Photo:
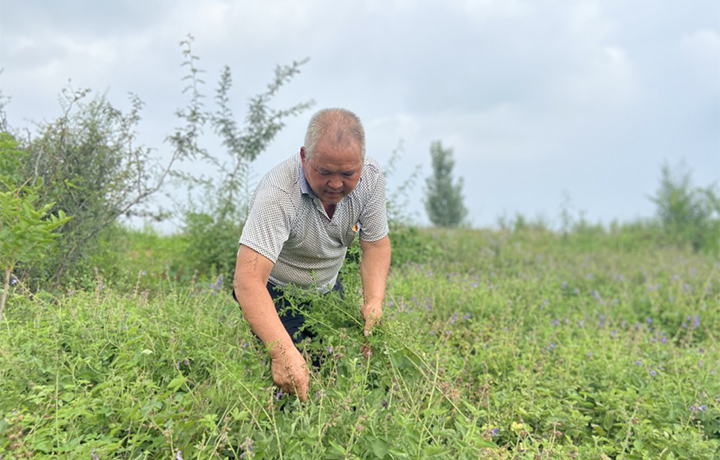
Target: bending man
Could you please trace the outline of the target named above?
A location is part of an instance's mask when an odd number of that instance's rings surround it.
[[[270,351],[272,379],[285,393],[295,393],[304,402],[307,398],[309,375],[305,360],[295,345],[305,337],[302,328],[303,316],[278,315],[283,287],[289,284],[327,292],[333,289],[343,291],[338,276],[348,247],[358,235],[362,254],[360,269],[364,301],[361,311],[365,321],[364,333],[369,335],[371,327],[382,317],[382,307],[391,255],[386,209],[384,176],[375,161],[365,156],[365,133],[359,118],[351,112],[343,109],[326,109],[318,112],[311,118],[301,151],[273,168],[260,182],[250,204],[250,211],[241,236],[234,279],[234,293],[251,328]]]

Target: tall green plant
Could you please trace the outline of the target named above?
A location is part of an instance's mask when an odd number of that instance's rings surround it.
[[[657,205],[656,214],[665,236],[674,243],[691,245],[695,251],[706,250],[716,253],[720,250],[720,196],[714,186],[702,187],[694,187],[692,183],[691,174],[682,170],[672,171],[668,164],[664,164],[661,170],[661,181],[655,195],[649,198]]]
[[[18,263],[33,264],[42,259],[50,248],[51,244],[59,235],[52,232],[70,220],[61,209],[55,215],[50,212],[53,207],[53,203],[42,204],[41,197],[44,182],[40,177],[32,183],[23,180],[21,159],[26,153],[17,149],[18,143],[10,134],[3,132],[0,136],[0,268],[3,274],[3,289],[0,295],[0,320],[3,320],[7,296],[10,288],[12,273]]]
[[[272,79],[265,90],[250,99],[243,125],[239,124],[231,108],[230,93],[232,86],[232,74],[228,66],[223,69],[215,95],[216,109],[208,112],[202,107],[200,87],[204,82],[198,76],[204,72],[198,68],[198,58],[191,52],[192,36],[182,42],[188,65],[188,86],[186,90],[193,94],[193,109],[177,115],[189,121],[199,120],[201,127],[208,123],[219,137],[226,150],[226,156],[210,155],[206,150],[198,150],[197,154],[216,169],[210,178],[185,177],[187,185],[201,185],[204,199],[199,203],[195,200],[184,212],[184,232],[188,239],[186,259],[192,268],[206,273],[213,267],[227,274],[234,268],[237,246],[252,192],[250,165],[267,148],[285,125],[285,119],[299,114],[313,105],[313,101],[302,102],[285,109],[274,109],[270,105],[282,87],[300,72],[300,67],[306,63],[307,59],[276,67]],[[184,139],[175,135],[171,140],[174,144]]]
[[[151,196],[160,189],[173,164],[182,153],[176,151],[167,165],[158,168],[150,154],[150,149],[137,145],[135,129],[140,119],[140,113],[143,103],[135,96],[131,96],[131,110],[125,114],[101,96],[88,100],[89,91],[66,89],[62,97],[63,114],[54,121],[40,125],[39,135],[29,143],[25,175],[41,177],[48,186],[42,190],[42,201],[55,203],[52,212],[64,211],[75,218],[65,227],[56,247],[46,260],[42,272],[35,273],[36,277],[58,283],[95,249],[99,234],[123,216],[148,215],[158,217],[159,213],[147,211],[142,208]]]
[[[432,175],[426,179],[426,191],[425,206],[429,219],[435,226],[446,227],[455,227],[463,224],[468,213],[463,201],[462,189],[463,185],[463,178],[454,181],[452,174],[455,162],[452,156],[453,149],[449,148],[443,148],[440,141],[436,141],[431,144],[430,152],[432,161]]]

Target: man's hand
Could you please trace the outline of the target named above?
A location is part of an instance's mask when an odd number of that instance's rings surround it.
[[[271,353],[271,372],[274,383],[284,392],[290,394],[296,394],[302,402],[307,401],[307,394],[309,382],[309,374],[306,362],[301,353],[293,346],[286,350],[273,350]]]
[[[370,335],[373,326],[379,322],[382,317],[382,308],[381,304],[377,303],[378,304],[366,304],[361,307],[361,312],[365,320],[364,333],[366,337]]]
[[[374,305],[365,304],[361,309],[361,312],[365,320],[364,333],[367,338],[371,333],[373,326],[379,322],[382,316],[382,308],[380,304]],[[368,343],[366,343],[361,346],[362,355],[367,359],[374,353]]]
[[[365,320],[364,335],[369,336],[374,325],[378,323],[382,316],[382,305],[385,293],[386,281],[391,259],[391,250],[389,237],[385,236],[379,240],[372,242],[366,242],[361,239],[360,244],[362,255],[360,271],[363,288],[364,303],[361,312]],[[363,356],[367,358],[373,353],[368,344],[363,344],[362,349]]]
[[[241,244],[238,254],[234,280],[235,292],[245,317],[253,331],[269,349],[271,361],[271,372],[274,382],[286,393],[297,394],[302,401],[306,401],[309,378],[308,371],[305,360],[292,342],[279,317],[266,287],[270,273],[273,267],[273,262],[255,251]]]

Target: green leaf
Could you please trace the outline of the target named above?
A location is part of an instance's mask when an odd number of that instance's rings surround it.
[[[184,384],[187,380],[184,376],[180,376],[175,378],[169,383],[167,388],[170,390],[174,391],[176,390]]]
[[[371,447],[374,454],[378,459],[383,459],[387,455],[389,448],[388,444],[385,440],[381,438],[377,438],[372,441]]]

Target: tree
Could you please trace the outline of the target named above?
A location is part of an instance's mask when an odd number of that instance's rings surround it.
[[[463,179],[459,178],[456,183],[453,183],[452,171],[455,163],[452,157],[452,148],[444,149],[440,141],[436,141],[431,144],[430,152],[432,161],[433,174],[426,179],[426,197],[424,203],[429,219],[434,225],[444,227],[455,227],[463,224],[467,215],[467,210],[463,203],[464,199],[462,195]]]
[[[210,178],[184,177],[189,188],[199,185],[203,188],[202,201],[199,205],[191,201],[183,213],[183,232],[187,238],[188,244],[183,260],[190,266],[204,275],[213,269],[225,274],[231,273],[235,266],[238,241],[246,218],[251,195],[250,165],[270,144],[285,125],[285,119],[299,114],[315,104],[312,100],[281,109],[272,108],[270,104],[284,85],[290,82],[308,60],[294,61],[289,65],[277,65],[272,79],[267,85],[266,90],[249,99],[244,123],[238,123],[233,113],[229,95],[232,84],[232,75],[227,65],[223,71],[214,97],[218,108],[213,112],[203,111],[199,104],[198,85],[203,82],[197,79],[197,74],[203,72],[197,68],[197,59],[190,51],[191,36],[182,43],[185,47],[184,54],[190,70],[188,91],[192,91],[194,109],[181,114],[181,118],[191,120],[192,116],[210,124],[226,149],[225,162],[203,150],[197,150],[198,156],[216,169],[215,174]],[[169,139],[174,145],[182,145],[184,129]]]
[[[679,168],[673,173],[669,165],[663,164],[661,171],[661,181],[655,196],[649,198],[657,205],[656,213],[661,227],[667,238],[675,243],[684,244],[690,244],[695,251],[706,250],[713,252],[720,250],[720,196],[713,185],[705,188],[693,186],[690,173]]]

